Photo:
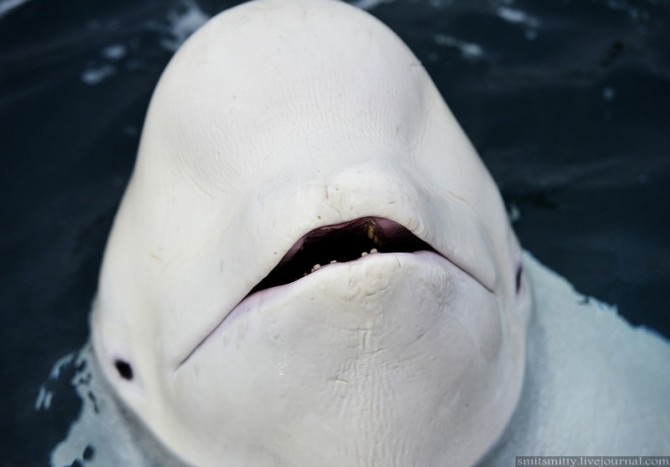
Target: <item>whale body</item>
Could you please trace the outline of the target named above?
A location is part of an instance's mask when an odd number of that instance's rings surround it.
[[[650,332],[633,329],[608,309],[583,303],[572,289],[522,251],[507,218],[498,188],[419,61],[394,33],[367,13],[334,0],[256,0],[229,10],[212,19],[183,45],[166,69],[153,95],[143,131],[137,161],[107,244],[91,318],[91,350],[86,355],[104,393],[109,420],[122,420],[103,427],[132,445],[140,432],[157,442],[134,462],[167,466],[166,460],[200,466],[350,465],[409,466],[509,465],[514,455],[567,454],[661,454],[670,452],[670,345]]]

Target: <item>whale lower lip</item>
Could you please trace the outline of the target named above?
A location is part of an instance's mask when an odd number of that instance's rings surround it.
[[[452,267],[477,281],[474,277],[431,248],[430,250],[418,250],[414,252],[399,252],[377,253],[363,255],[352,261],[329,264],[295,281],[250,293],[235,306],[230,311],[179,363],[174,371],[178,370],[192,358],[210,339],[216,333],[222,331],[236,320],[243,317],[246,313],[264,303],[285,299],[299,290],[294,287],[301,287],[304,281],[306,287],[310,287],[309,282],[317,280],[319,275],[324,273],[333,272],[335,268],[343,268],[348,264],[374,260],[399,255],[415,255],[423,262],[434,263],[435,261],[447,263]]]

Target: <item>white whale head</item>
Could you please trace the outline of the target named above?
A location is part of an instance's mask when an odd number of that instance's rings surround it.
[[[396,35],[374,18],[348,5],[330,0],[261,0],[238,6],[214,18],[187,41],[170,63],[155,91],[144,127],[137,163],[113,226],[105,255],[91,323],[94,348],[105,374],[120,397],[165,445],[181,458],[197,465],[464,465],[476,461],[498,439],[514,411],[522,386],[530,297],[520,270],[521,254],[494,182],[418,60]]]

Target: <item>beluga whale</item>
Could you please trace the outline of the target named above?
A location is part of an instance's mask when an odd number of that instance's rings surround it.
[[[336,0],[255,0],[222,12],[191,36],[172,59],[154,91],[143,130],[137,160],[107,243],[91,317],[91,364],[106,395],[98,394],[111,418],[127,420],[126,429],[113,422],[118,444],[134,445],[139,433],[152,439],[173,462],[201,466],[434,466],[509,465],[517,455],[600,454],[668,454],[670,450],[670,345],[652,332],[632,328],[606,306],[594,306],[520,248],[495,183],[418,59],[390,29],[365,12]],[[147,454],[142,465],[168,465]],[[51,458],[62,459],[67,440]]]

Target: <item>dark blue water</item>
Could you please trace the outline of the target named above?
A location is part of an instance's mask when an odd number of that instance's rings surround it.
[[[370,11],[392,27],[410,46],[428,70],[498,182],[524,247],[572,282],[581,291],[616,305],[631,324],[649,326],[670,337],[670,3],[659,0],[547,0],[481,1],[397,0],[376,5]],[[0,249],[1,359],[0,465],[46,465],[51,447],[63,438],[78,406],[75,394],[62,390],[56,393],[48,411],[34,409],[38,392],[56,359],[81,347],[88,335],[87,317],[105,240],[133,163],[146,107],[154,85],[177,44],[204,18],[238,2],[202,0],[196,4],[179,1],[29,1],[11,10],[14,1],[0,0]]]

